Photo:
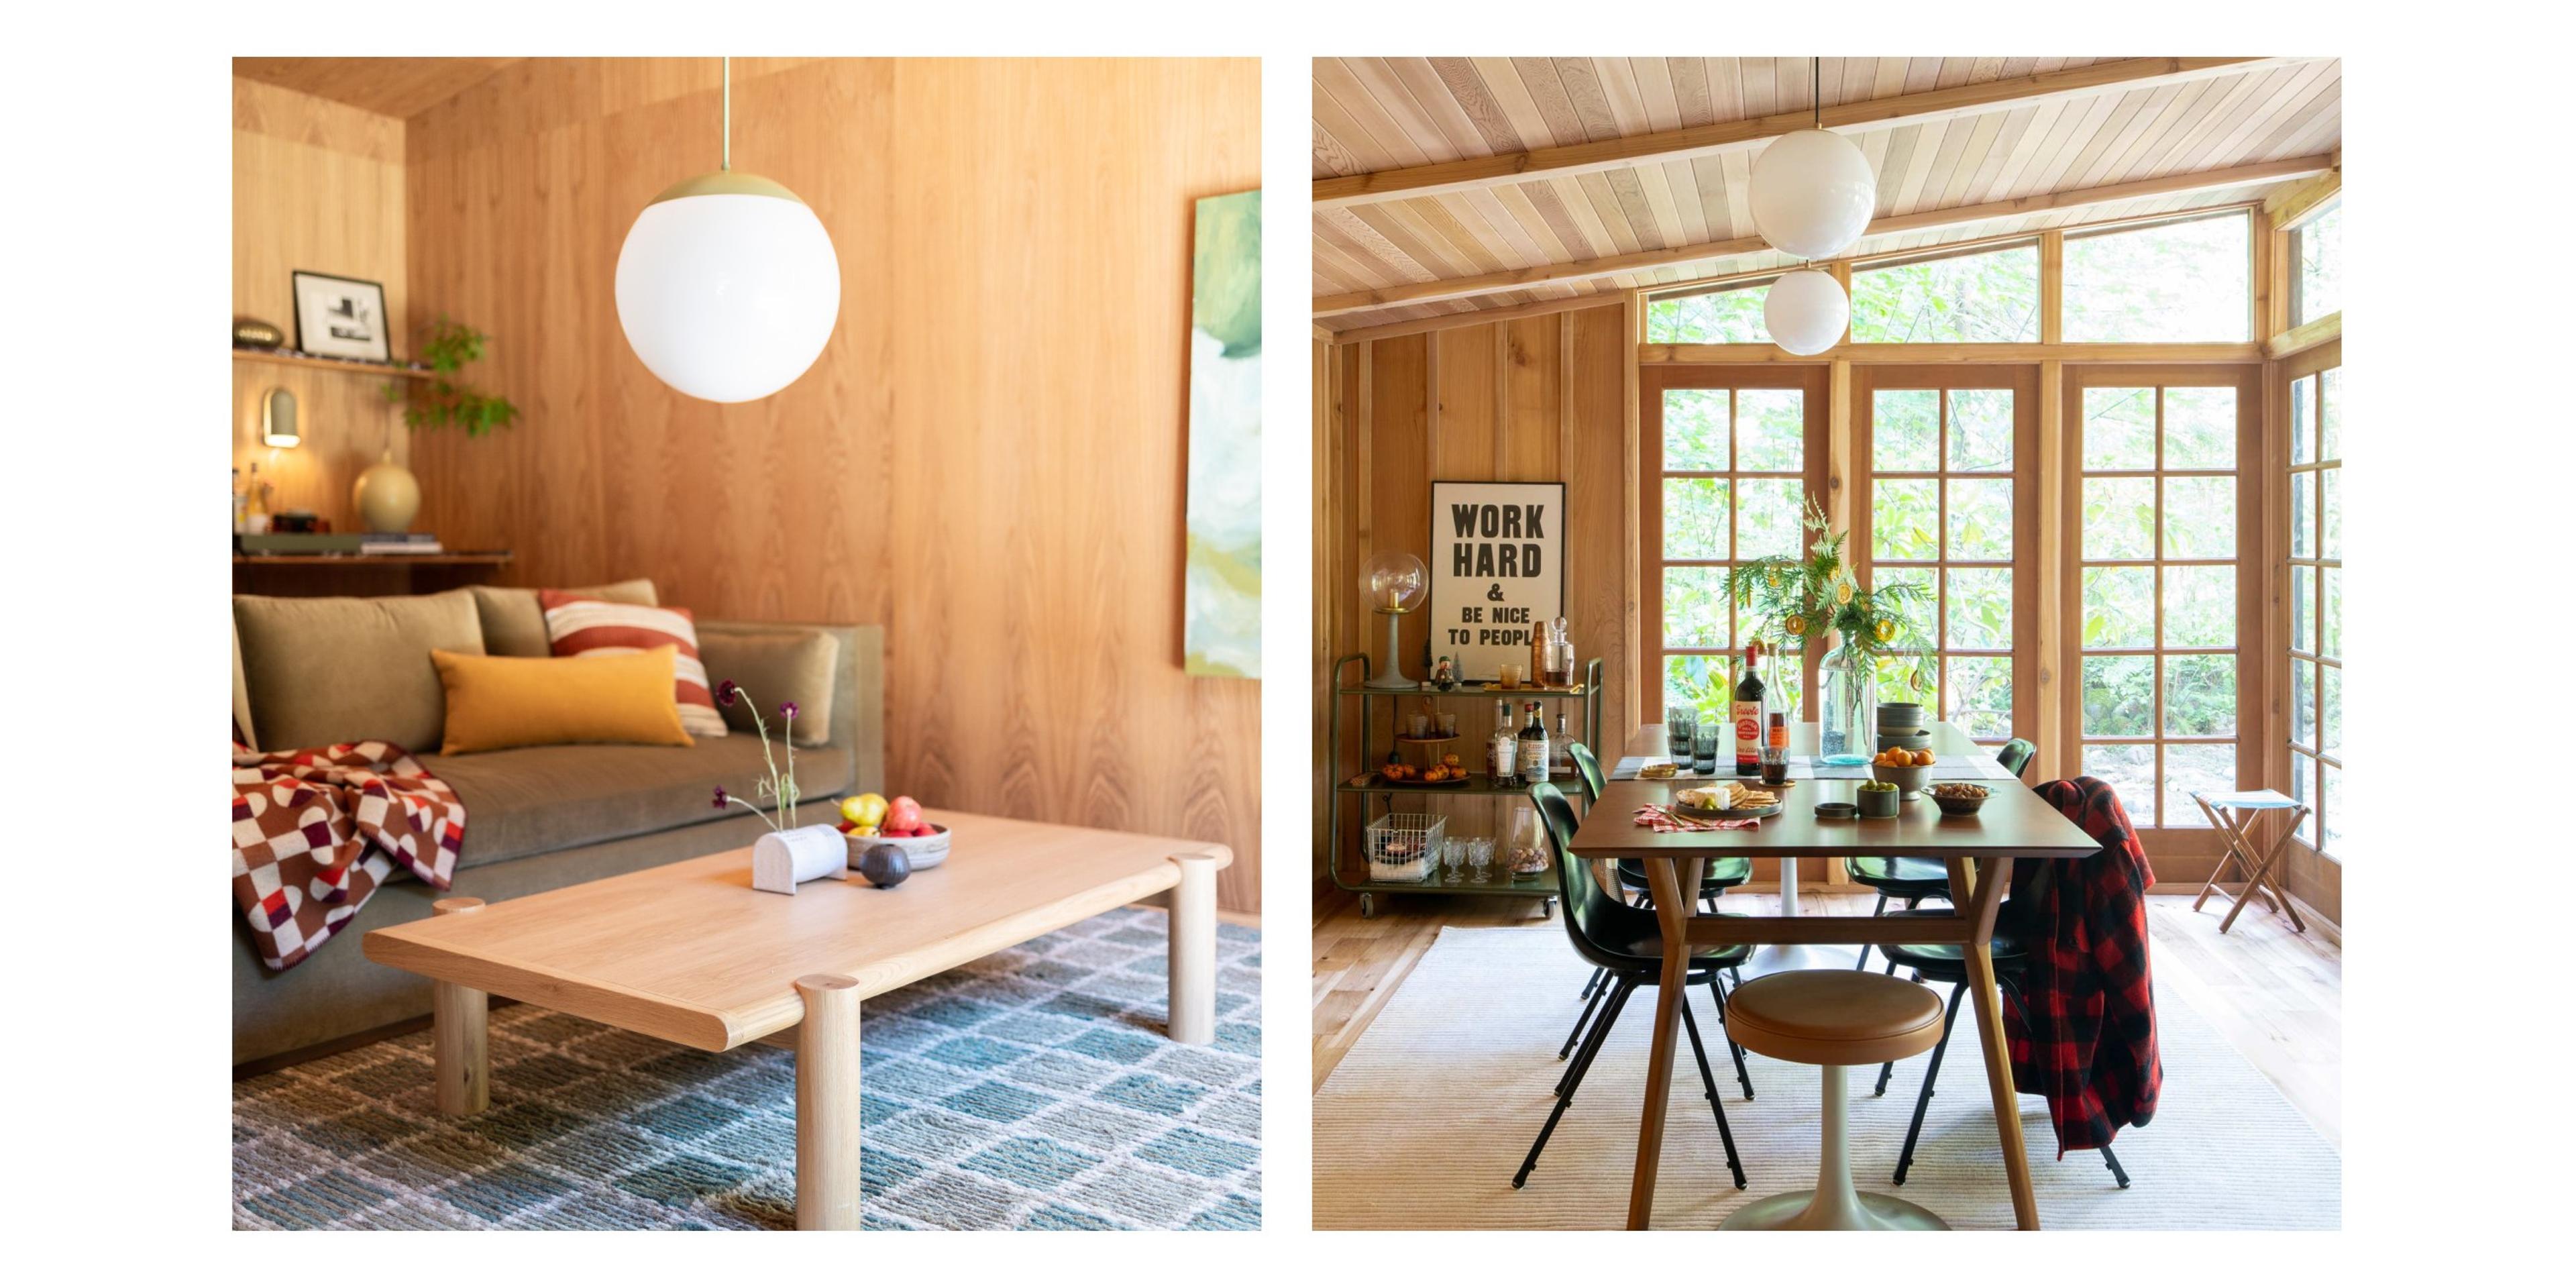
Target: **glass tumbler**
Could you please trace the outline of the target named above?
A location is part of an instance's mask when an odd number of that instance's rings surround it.
[[[1717,766],[1717,758],[1721,733],[1720,729],[1712,725],[1698,727],[1691,738],[1692,768],[1695,773],[1705,775],[1714,773]]]
[[[1666,719],[1668,738],[1668,754],[1677,764],[1686,761],[1692,753],[1692,743],[1697,721],[1696,711],[1691,707],[1676,705],[1667,708]]]

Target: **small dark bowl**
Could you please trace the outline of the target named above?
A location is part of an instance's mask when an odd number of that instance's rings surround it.
[[[1934,801],[1944,816],[1959,817],[1974,816],[1989,797],[1959,798],[1931,794],[1930,798]]]

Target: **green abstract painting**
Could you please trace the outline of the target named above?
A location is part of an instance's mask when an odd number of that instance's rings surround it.
[[[1186,513],[1185,668],[1191,674],[1258,677],[1261,616],[1261,217],[1259,190],[1199,200],[1196,204]]]

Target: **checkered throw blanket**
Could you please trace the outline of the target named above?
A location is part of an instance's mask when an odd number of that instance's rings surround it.
[[[271,969],[283,970],[298,964],[348,923],[398,863],[442,891],[448,889],[463,835],[465,812],[454,791],[401,749],[383,741],[368,741],[297,752],[264,753],[233,747],[233,890],[262,958]]]
[[[1634,825],[1650,828],[1658,833],[1693,832],[1710,832],[1732,830],[1759,830],[1760,818],[1730,819],[1701,819],[1678,815],[1657,804],[1648,804],[1637,808],[1633,816]]]

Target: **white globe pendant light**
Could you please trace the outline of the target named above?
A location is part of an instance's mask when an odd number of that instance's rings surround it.
[[[772,180],[730,169],[730,59],[725,60],[723,169],[682,180],[663,191],[639,213],[619,252],[614,292],[621,327],[635,354],[655,376],[683,394],[723,404],[766,398],[793,382],[809,368],[829,341],[836,321],[841,286],[837,257],[820,219],[796,194]]]
[[[1844,253],[1861,238],[1877,202],[1875,176],[1863,151],[1847,137],[1821,128],[1820,59],[1811,60],[1816,88],[1815,113],[1816,127],[1784,134],[1765,147],[1751,170],[1749,204],[1757,231],[1770,246],[1801,259],[1829,259]]]
[[[1792,355],[1811,356],[1833,348],[1843,336],[1849,322],[1849,302],[1840,283],[1823,269],[1805,268],[1782,274],[1770,287],[1764,303],[1764,321],[1774,342]]]

